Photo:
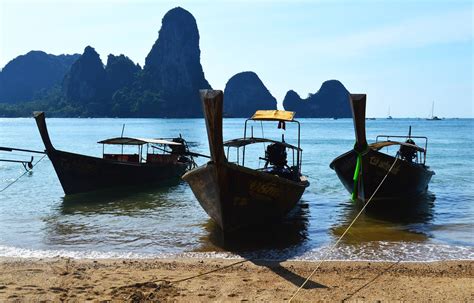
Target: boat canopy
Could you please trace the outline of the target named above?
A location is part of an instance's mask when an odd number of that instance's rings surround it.
[[[98,142],[98,143],[102,144],[119,145],[142,145],[150,143],[151,144],[172,145],[182,145],[182,143],[161,139],[143,138],[121,137],[115,137],[117,138],[112,138],[103,140]]]
[[[393,141],[381,141],[379,142],[373,143],[369,145],[370,148],[377,151],[385,147],[391,146],[394,145],[406,146],[414,149],[420,152],[424,153],[425,151],[425,149],[413,144],[403,142]]]
[[[301,151],[301,149],[293,145],[289,144],[285,142],[277,141],[269,139],[263,138],[252,137],[248,138],[242,138],[234,139],[224,142],[223,146],[228,147],[232,147],[239,148],[248,145],[258,143],[274,143],[281,144],[288,148],[297,150]]]
[[[268,121],[294,121],[293,118],[294,118],[295,112],[290,111],[278,110],[257,110],[254,115],[250,118],[251,120]]]

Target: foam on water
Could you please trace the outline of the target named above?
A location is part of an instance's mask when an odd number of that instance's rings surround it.
[[[36,259],[45,258],[56,258],[63,257],[77,259],[138,259],[151,258],[166,257],[166,255],[153,255],[140,253],[126,252],[103,252],[87,250],[86,251],[60,250],[39,250],[15,247],[0,245],[0,257],[15,258],[25,258],[29,259],[32,258]]]
[[[347,260],[356,261],[360,260],[369,261],[404,261],[421,262],[436,261],[459,260],[474,260],[474,247],[443,245],[435,244],[405,243],[375,242],[362,245],[346,245],[339,247],[333,251],[326,258],[325,255],[330,247],[325,247],[312,250],[295,259],[311,261],[323,258],[331,260]]]
[[[311,249],[307,251],[297,251],[293,249],[273,250],[263,250],[256,252],[244,252],[240,253],[224,252],[185,252],[176,254],[170,253],[160,253],[106,252],[87,250],[83,251],[65,250],[36,250],[0,245],[0,257],[34,259],[63,257],[77,259],[133,259],[170,258],[174,257],[181,258],[210,258],[233,259],[239,258],[254,259],[277,260],[312,261],[326,260],[341,261],[392,261],[415,262],[424,262],[458,260],[474,260],[474,247],[428,244],[378,242],[364,245],[342,245],[328,253],[332,246],[325,246]]]

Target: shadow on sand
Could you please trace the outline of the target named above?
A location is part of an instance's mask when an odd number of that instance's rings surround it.
[[[305,249],[304,243],[308,238],[308,204],[304,202],[300,202],[287,217],[281,221],[252,226],[252,227],[231,233],[223,233],[217,225],[211,220],[208,221],[205,227],[209,234],[200,242],[205,243],[197,250],[204,251],[227,251],[240,256],[246,260],[256,265],[265,267],[284,279],[298,287],[307,279],[295,273],[282,266],[281,263],[295,256],[303,253]],[[309,280],[304,289],[326,288],[326,286]]]

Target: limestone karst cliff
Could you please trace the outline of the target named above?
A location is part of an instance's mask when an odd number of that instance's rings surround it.
[[[277,109],[277,104],[276,100],[265,86],[256,73],[249,71],[242,72],[235,75],[229,79],[225,87],[224,94],[225,99],[224,106],[224,113],[230,117],[244,117],[248,118],[254,114],[256,110],[263,109]]]
[[[162,20],[162,24],[157,41],[154,44],[145,61],[143,80],[144,85],[152,91],[159,92],[161,97],[164,101],[163,116],[174,117],[202,117],[202,111],[199,96],[199,89],[206,89],[211,87],[205,78],[203,70],[200,61],[199,34],[196,21],[192,14],[179,6],[167,12]]]
[[[329,80],[324,82],[316,93],[309,95],[306,99],[302,99],[296,92],[292,90],[288,91],[284,99],[283,104],[285,110],[295,111],[297,117],[331,118],[348,118],[352,117],[348,99],[349,97],[349,93],[342,83],[337,80]]]
[[[78,54],[70,55],[54,55],[48,54],[42,51],[31,51],[26,54],[17,57],[4,66],[0,73],[0,103],[14,103],[30,101],[39,93],[61,83],[64,76],[75,61],[79,56]]]

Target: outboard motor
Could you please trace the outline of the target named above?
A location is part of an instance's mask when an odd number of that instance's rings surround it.
[[[400,148],[399,152],[402,160],[404,160],[411,163],[412,162],[417,158],[417,150],[411,147],[402,145]],[[416,145],[414,141],[412,139],[408,139],[404,142],[406,143],[414,145]]]
[[[413,160],[417,159],[417,153],[416,149],[408,146],[401,145],[400,148],[399,152],[401,159],[411,163],[413,162]],[[416,143],[411,138],[411,126],[409,126],[409,128],[408,139],[404,142],[412,145],[416,145]]]
[[[169,145],[169,146],[171,150],[171,154],[176,155],[178,155],[178,162],[180,162],[188,164],[188,169],[190,169],[196,167],[196,163],[195,163],[193,158],[189,153],[187,143],[181,136],[178,138],[173,138],[172,141],[174,142],[181,143],[181,145]]]
[[[267,165],[269,164],[268,163],[279,168],[284,168],[287,164],[287,156],[286,149],[285,145],[278,143],[273,143],[269,145],[268,146],[265,153],[266,155]]]
[[[268,145],[265,152],[265,156],[264,160],[266,160],[265,167],[265,171],[270,174],[276,175],[290,180],[298,180],[299,176],[297,170],[293,170],[293,168],[289,168],[287,164],[287,157],[286,146],[281,143],[273,143]]]
[[[172,142],[181,143],[181,145],[169,145],[170,149],[171,147],[172,154],[185,155],[186,153],[186,142],[183,138],[179,137],[181,138],[174,138],[173,137]]]

